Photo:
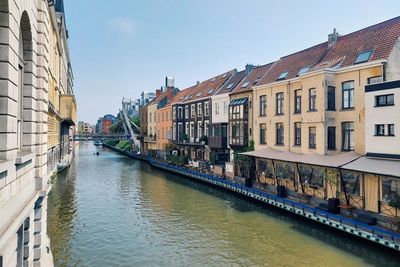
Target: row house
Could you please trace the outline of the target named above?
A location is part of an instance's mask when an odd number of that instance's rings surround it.
[[[174,87],[165,87],[162,89],[156,90],[156,96],[145,106],[145,110],[147,110],[147,120],[145,124],[147,125],[147,136],[143,136],[144,150],[149,154],[155,155],[162,150],[163,145],[165,142],[165,129],[166,125],[164,125],[169,114],[166,114],[164,107],[166,107],[171,99],[180,91]]]
[[[183,154],[188,156],[193,159],[207,159],[209,154],[206,148],[208,141],[208,127],[211,120],[211,98],[230,77],[236,73],[236,70],[232,70],[198,83],[196,85],[186,89],[181,97],[174,102],[172,108],[172,141],[176,144]]]
[[[245,70],[235,73],[211,98],[211,103],[212,109],[211,120],[209,125],[208,138],[208,144],[210,148],[210,161],[214,164],[222,164],[229,161],[229,157],[228,134],[229,102],[230,104],[229,93],[234,92],[238,85],[244,78],[248,73],[251,70],[252,66],[248,65]]]
[[[252,123],[254,114],[253,103],[253,87],[257,85],[275,63],[269,63],[264,65],[255,67],[247,64],[245,71],[247,74],[245,78],[238,84],[233,92],[229,94],[230,103],[229,101],[228,132],[228,142],[230,150],[230,158],[231,162],[225,164],[226,170],[226,175],[230,177],[234,176],[234,174],[240,172],[239,165],[234,163],[234,154],[238,152],[242,152],[246,150],[253,141],[253,127]]]
[[[244,153],[256,159],[256,181],[263,187],[285,187],[291,191],[312,196],[320,200],[334,198],[353,208],[375,212],[381,212],[383,203],[388,203],[383,192],[383,181],[393,181],[393,177],[399,177],[400,161],[382,160],[382,155],[397,159],[399,138],[395,136],[399,119],[395,115],[395,94],[398,83],[393,81],[400,79],[400,16],[349,34],[341,36],[335,31],[328,36],[328,41],[279,59],[253,89],[252,99],[254,108],[253,117],[248,119],[248,124],[252,126],[255,151]],[[393,186],[388,194],[399,198],[400,193],[395,184],[388,183]],[[370,171],[371,166],[379,166],[380,161],[382,167]],[[370,157],[381,157],[378,161]]]

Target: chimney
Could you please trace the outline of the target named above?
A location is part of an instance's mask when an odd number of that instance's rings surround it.
[[[335,45],[337,41],[340,36],[338,32],[337,33],[336,28],[334,28],[333,31],[333,33],[330,33],[328,36],[328,48],[330,48],[334,45]]]
[[[250,64],[246,64],[245,69],[245,73],[247,76],[254,67],[254,65]]]
[[[161,95],[161,91],[162,90],[158,89],[156,91],[156,97],[159,97]]]
[[[197,80],[196,85],[199,85],[200,83],[200,81],[198,81]]]
[[[165,81],[165,85],[167,88],[170,87],[174,87],[174,77],[168,76],[166,76]]]

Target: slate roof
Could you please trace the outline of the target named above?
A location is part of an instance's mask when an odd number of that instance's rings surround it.
[[[252,69],[248,74],[236,87],[233,91],[232,94],[244,92],[251,90],[253,86],[258,85],[263,78],[270,70],[272,66],[274,66],[275,62],[273,62],[261,66],[257,66]]]
[[[246,71],[244,70],[236,73],[228,80],[226,82],[218,91],[215,95],[218,95],[233,92],[236,87],[244,78],[246,75]]]

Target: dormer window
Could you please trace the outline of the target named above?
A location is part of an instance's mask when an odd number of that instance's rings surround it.
[[[226,78],[228,74],[229,73],[225,73],[222,77],[222,78]]]
[[[248,86],[249,84],[249,82],[244,82],[246,83],[243,83],[241,87],[244,88]]]
[[[283,80],[287,77],[288,73],[287,70],[286,72],[282,72],[279,76],[277,80]]]
[[[253,85],[255,85],[260,81],[261,77],[258,77],[253,83]]]
[[[299,76],[307,72],[309,72],[307,71],[311,68],[309,67],[304,67],[300,69],[297,75],[298,76]]]
[[[208,92],[208,94],[212,94],[214,90],[215,89],[210,89]]]
[[[228,85],[227,88],[227,89],[231,89],[233,87],[233,83],[232,83]]]
[[[202,93],[200,91],[197,95],[198,98]]]
[[[366,51],[359,53],[354,63],[354,64],[363,63],[368,61],[372,54],[372,51],[368,50],[370,51]]]
[[[210,81],[214,82],[216,79],[216,77],[215,77]]]

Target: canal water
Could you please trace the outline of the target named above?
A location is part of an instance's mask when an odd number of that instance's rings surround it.
[[[77,150],[75,159],[71,167],[59,174],[55,180],[48,199],[48,229],[56,266],[255,266],[399,266],[400,257],[393,252],[351,237],[303,219],[219,189],[155,169],[145,163],[128,158],[106,148],[96,147],[91,142],[82,142]],[[93,155],[97,151],[101,152],[99,156]]]

